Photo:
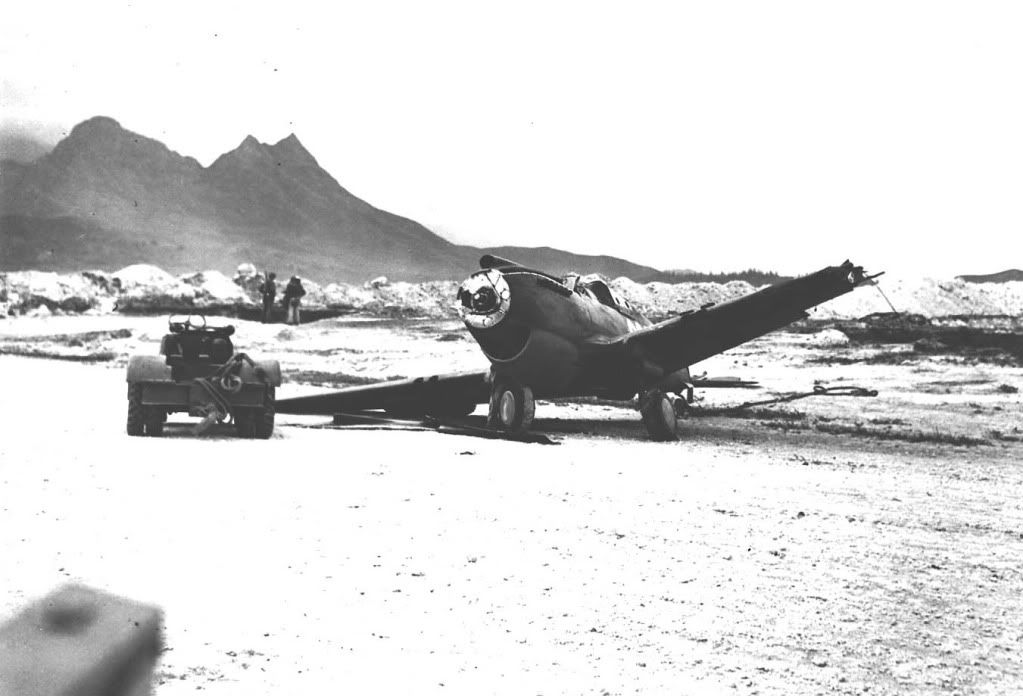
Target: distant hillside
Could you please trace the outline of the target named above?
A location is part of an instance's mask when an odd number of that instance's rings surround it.
[[[184,256],[183,245],[179,246],[173,238],[159,242],[136,237],[128,233],[105,229],[92,221],[71,217],[47,218],[30,218],[14,215],[0,216],[0,270],[32,269],[62,271],[101,269],[115,270],[121,267],[115,259],[129,257],[179,259]]]
[[[324,281],[362,281],[381,274],[397,280],[460,279],[476,268],[482,250],[453,244],[414,221],[376,208],[345,190],[292,134],[272,146],[249,136],[207,167],[166,147],[163,143],[126,130],[111,118],[96,117],[80,123],[50,151],[31,164],[6,162],[0,168],[0,271],[28,268],[69,270],[90,265],[110,269],[141,262],[152,263],[175,273],[204,268],[232,272],[239,262],[249,261],[284,275],[295,273]],[[541,267],[578,267],[591,259],[552,249],[520,250],[523,257]],[[593,257],[606,275],[647,275],[657,270],[610,257]]]
[[[962,275],[957,277],[963,281],[977,283],[1001,283],[1013,281],[1023,281],[1023,270],[1015,269],[1010,269],[1003,271],[986,275]]]
[[[504,246],[482,249],[483,252],[518,262],[527,267],[545,271],[554,275],[563,275],[569,272],[575,272],[583,274],[597,273],[613,279],[622,276],[637,279],[658,271],[649,267],[639,265],[614,257],[576,254],[548,247],[529,248],[525,247]]]
[[[704,282],[725,283],[736,280],[747,282],[756,287],[791,279],[791,276],[783,276],[771,271],[763,271],[756,269],[748,269],[743,271],[715,273],[705,273],[688,270],[672,270],[659,272],[637,279],[641,282],[662,282],[669,283]]]
[[[23,133],[0,131],[0,162],[7,160],[24,164],[33,162],[48,153],[53,148],[37,139]]]

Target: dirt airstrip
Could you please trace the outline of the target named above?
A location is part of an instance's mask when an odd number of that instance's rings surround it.
[[[161,439],[129,438],[124,434],[124,359],[131,352],[155,352],[166,323],[160,317],[30,317],[0,323],[0,428],[0,618],[64,582],[78,581],[163,607],[167,646],[158,668],[156,694],[367,693],[482,693],[997,694],[1023,691],[1023,466],[1023,368],[1010,359],[916,349],[913,345],[849,344],[833,333],[778,333],[706,362],[707,373],[761,380],[763,390],[705,392],[677,444],[650,443],[630,406],[583,400],[538,406],[537,427],[561,443],[544,446],[420,432],[315,429],[326,419],[281,416],[271,441],[237,440],[227,426],[196,439],[182,422]],[[294,328],[238,322],[238,347],[255,356],[279,357],[292,380],[279,391],[281,397],[341,384],[486,366],[481,354],[453,322],[330,321]],[[877,388],[877,398],[814,398],[729,413],[730,405],[811,388],[816,383]]]

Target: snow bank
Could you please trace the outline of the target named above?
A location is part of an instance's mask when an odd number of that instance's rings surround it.
[[[0,273],[0,317],[15,313],[20,314],[43,308],[50,313],[71,312],[109,312],[113,310],[118,290],[117,282],[109,275],[98,271],[68,274],[59,274],[52,272],[22,271],[20,272]]]
[[[118,280],[122,289],[129,289],[140,286],[160,286],[175,283],[175,278],[170,274],[156,266],[145,264],[136,264],[125,267],[111,275]]]
[[[232,279],[218,271],[210,270],[176,277],[153,265],[137,264],[113,273],[94,271],[66,274],[32,271],[0,273],[0,316],[36,311],[106,313],[116,311],[163,313],[198,310],[223,313],[259,312],[262,274],[249,264],[242,264]],[[455,300],[457,281],[367,283],[363,285],[332,283],[322,286],[312,280],[302,279],[307,294],[303,301],[304,308],[330,314],[362,313],[378,316],[413,316],[439,318],[458,316]],[[975,284],[960,280],[885,277],[881,278],[881,288],[899,311],[934,317],[958,315],[1023,315],[1023,282]],[[718,304],[747,295],[757,289],[745,282],[668,284],[656,282],[641,284],[621,276],[610,283],[614,290],[651,319],[657,320],[711,303]],[[822,319],[853,319],[891,309],[876,288],[865,286],[810,311],[812,317]],[[286,284],[278,282],[278,302]]]
[[[879,288],[899,312],[919,314],[928,317],[937,317],[955,315],[1023,315],[1023,282],[991,283],[971,283],[960,280],[941,280],[930,278],[893,278],[886,276],[879,279]],[[835,299],[819,307],[811,316],[825,319],[838,318],[856,318],[877,312],[890,312],[891,308],[877,288],[864,287],[854,292]]]
[[[220,305],[244,305],[252,301],[248,292],[221,272],[214,270],[209,270],[198,273],[184,275],[179,278],[182,282],[195,288],[195,306]]]
[[[888,297],[897,311],[932,317],[960,315],[1023,315],[1023,282],[991,283],[978,284],[959,280],[941,280],[929,278],[894,278],[885,276],[879,279],[879,288],[864,286],[811,310],[810,317],[820,319],[853,319],[879,312],[890,312],[891,308],[883,297]],[[745,282],[733,281],[725,284],[705,283],[684,283],[674,284],[656,283],[638,284],[626,278],[618,278],[611,283],[613,288],[649,317],[658,319],[689,309],[695,309],[709,302],[719,303],[743,296],[758,289]]]
[[[689,283],[671,284],[659,282],[640,284],[625,277],[619,277],[611,282],[611,287],[647,317],[656,320],[691,309],[697,309],[709,303],[718,304],[741,297],[755,291],[755,287],[745,281],[732,281],[724,284],[712,283]]]

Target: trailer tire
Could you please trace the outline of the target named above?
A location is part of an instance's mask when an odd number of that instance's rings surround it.
[[[263,408],[255,410],[253,414],[253,437],[260,439],[268,439],[273,435],[275,416],[275,388],[270,384],[266,389]]]
[[[145,435],[149,437],[160,437],[163,433],[163,426],[166,419],[166,413],[161,409],[157,407],[143,407]]]
[[[142,396],[143,384],[129,383],[128,388],[128,406],[126,426],[126,431],[129,436],[142,436],[145,430],[144,423],[144,413],[142,403]]]
[[[234,422],[237,435],[242,438],[254,438],[254,413],[252,409],[237,409],[234,414]]]

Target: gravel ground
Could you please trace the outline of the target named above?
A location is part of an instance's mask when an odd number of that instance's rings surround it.
[[[1019,394],[998,391],[1000,384],[1023,386],[1023,370],[932,359],[893,365],[809,365],[806,338],[781,334],[709,362],[708,369],[761,379],[770,387],[804,387],[818,379],[879,387],[878,399],[811,399],[741,417],[706,415],[689,419],[683,443],[648,443],[634,412],[604,404],[540,404],[538,428],[560,434],[561,446],[550,447],[427,433],[317,430],[297,427],[317,420],[283,416],[270,442],[237,441],[226,429],[195,439],[182,426],[163,439],[129,438],[124,433],[125,386],[118,367],[0,355],[7,395],[0,404],[0,617],[66,581],[78,581],[164,607],[167,648],[156,675],[158,696],[205,691],[220,694],[301,693],[779,693],[1011,693],[1023,691],[1023,524]],[[369,360],[375,331],[396,333],[387,350],[402,354],[376,370],[408,374],[416,368],[409,337],[393,328],[334,328],[364,337],[354,360]],[[302,353],[282,357],[296,365],[312,361],[322,329],[302,327]],[[715,392],[701,406],[713,407],[763,394]],[[457,342],[423,343],[428,365]]]

